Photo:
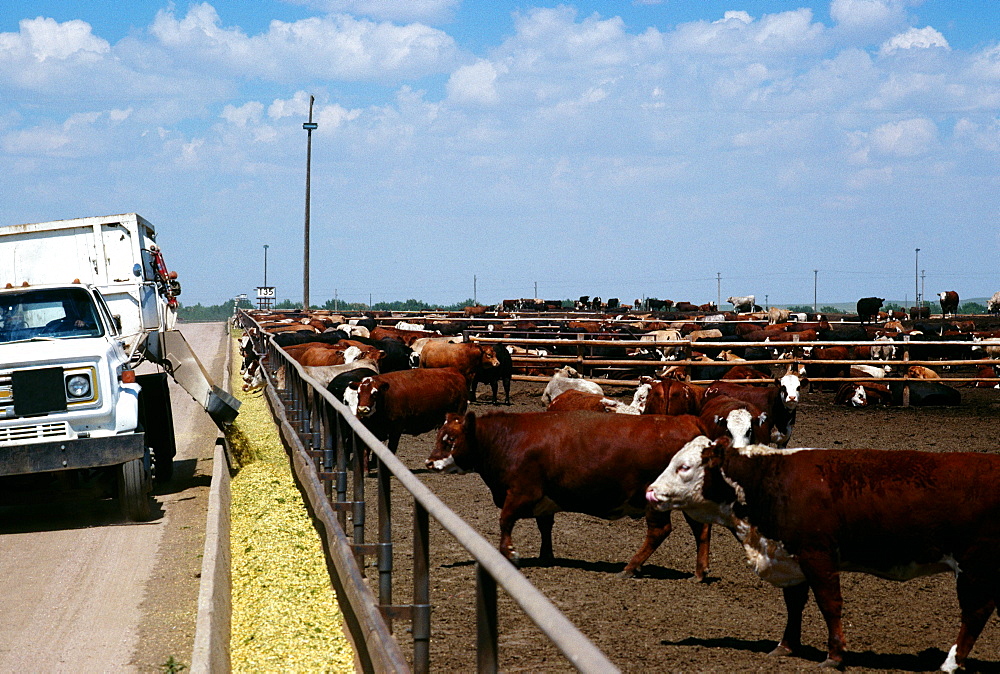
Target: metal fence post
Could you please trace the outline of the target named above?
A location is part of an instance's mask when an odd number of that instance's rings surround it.
[[[430,587],[429,576],[430,571],[429,556],[429,516],[427,510],[414,499],[413,584],[413,615],[412,619],[413,657],[414,671],[418,674],[425,674],[430,671],[429,664],[429,645],[431,634]]]
[[[479,673],[494,673],[498,671],[498,631],[497,608],[497,588],[495,579],[477,562],[476,567],[477,634],[477,668]]]

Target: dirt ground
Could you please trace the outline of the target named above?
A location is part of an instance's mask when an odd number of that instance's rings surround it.
[[[781,635],[785,613],[780,591],[761,581],[746,567],[744,554],[729,531],[715,529],[709,582],[701,584],[692,581],[695,552],[693,537],[680,515],[674,514],[675,531],[645,565],[643,578],[624,580],[615,577],[643,540],[645,524],[640,520],[607,521],[563,512],[557,516],[554,534],[555,565],[541,567],[537,560],[539,537],[533,521],[522,521],[514,530],[515,546],[525,557],[522,572],[624,672],[760,671],[779,672],[811,671],[825,658],[826,630],[815,603],[808,604],[803,626],[806,651],[798,657],[778,658],[767,656]],[[899,583],[857,573],[842,574],[845,627],[849,651],[846,662],[851,671],[908,672],[937,670],[957,635],[959,614],[952,575],[941,574]],[[790,446],[998,452],[1000,390],[963,388],[963,405],[956,408],[890,408],[852,410],[832,405],[832,393],[805,393]],[[432,671],[474,671],[476,659],[474,567],[469,553],[431,522]],[[498,537],[498,511],[479,475],[435,475],[422,468],[434,442],[433,433],[402,440],[399,457],[473,527],[494,544]],[[510,599],[500,592],[500,668],[506,672],[572,671],[572,667]],[[411,506],[398,488],[393,497],[395,532],[395,602],[405,603],[411,595],[409,574]],[[993,617],[981,636],[968,663],[970,671],[1000,672],[1000,619]],[[540,384],[514,382],[511,411],[543,410]],[[404,622],[395,627],[406,652],[411,652]],[[494,406],[478,401],[471,409],[484,414]],[[619,399],[630,400],[630,391],[608,390]],[[367,521],[377,519],[373,508]]]

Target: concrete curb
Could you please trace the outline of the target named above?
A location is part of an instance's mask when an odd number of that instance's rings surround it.
[[[231,479],[225,438],[219,437],[216,442],[210,491],[194,644],[190,671],[197,674],[227,672],[231,671],[230,646],[232,605],[231,600],[230,506],[231,502],[230,486]],[[231,346],[229,336],[229,321],[225,323],[226,335],[226,353],[223,390],[230,391]]]

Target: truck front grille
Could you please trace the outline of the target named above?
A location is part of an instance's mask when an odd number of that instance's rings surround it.
[[[14,443],[63,438],[71,436],[67,421],[47,422],[6,427],[0,427],[0,443]]]

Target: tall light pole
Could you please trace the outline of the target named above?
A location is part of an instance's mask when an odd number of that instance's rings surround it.
[[[318,129],[318,124],[313,122],[313,112],[314,96],[310,95],[308,122],[303,124],[303,129],[307,130],[307,153],[305,199],[304,246],[303,291],[303,310],[308,310],[310,305],[309,298],[310,254],[310,189],[311,167],[311,140],[313,130]]]
[[[921,301],[919,283],[919,255],[920,249],[916,247],[915,252],[915,304],[918,310],[921,308]]]
[[[818,312],[817,294],[818,278],[818,270],[814,269],[814,303],[813,307],[814,313]]]

